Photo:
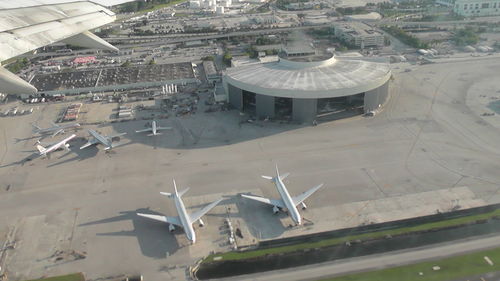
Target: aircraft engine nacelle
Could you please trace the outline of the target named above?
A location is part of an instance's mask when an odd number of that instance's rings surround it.
[[[303,210],[304,210],[308,207],[307,206],[303,201],[301,204]]]
[[[173,224],[169,224],[168,228],[170,232],[173,232],[175,230],[175,226]]]
[[[199,219],[199,226],[202,227],[205,225],[202,219]]]
[[[69,148],[71,146],[67,143],[65,144],[66,148]]]
[[[279,212],[279,208],[277,206],[273,206],[273,213],[276,214]]]

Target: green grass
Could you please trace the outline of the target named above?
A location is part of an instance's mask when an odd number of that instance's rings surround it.
[[[189,15],[190,14],[184,13],[175,13],[174,17],[188,17]]]
[[[137,15],[144,14],[150,12],[167,7],[179,4],[180,3],[187,1],[185,0],[174,0],[168,3],[154,5],[153,7],[138,11],[136,14]]]
[[[487,219],[500,216],[500,209],[483,214],[475,215],[429,223],[414,226],[375,232],[361,234],[335,238],[325,239],[320,241],[270,248],[246,251],[238,252],[230,252],[210,255],[202,261],[202,263],[213,262],[215,258],[221,257],[218,261],[237,260],[254,258],[270,254],[287,253],[307,249],[311,249],[337,245],[348,241],[373,239],[382,238],[388,235],[392,236],[427,230],[445,228]]]
[[[40,279],[28,280],[31,281],[85,281],[85,279],[82,273],[74,273],[76,274],[71,274],[67,275],[52,277]]]
[[[500,248],[499,248],[438,260],[397,267],[375,271],[349,275],[328,279],[323,279],[322,281],[396,281],[402,280],[409,281],[443,281],[483,274],[500,270]],[[488,256],[494,264],[493,266],[489,265],[483,257]],[[434,266],[439,266],[441,270],[435,271],[431,268]],[[419,275],[420,271],[424,275]]]

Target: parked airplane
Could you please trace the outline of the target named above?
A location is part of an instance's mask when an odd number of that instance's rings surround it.
[[[276,177],[262,176],[264,178],[272,181],[275,185],[281,197],[281,200],[270,199],[256,196],[242,194],[241,196],[250,199],[265,203],[273,206],[273,212],[276,213],[286,208],[293,221],[298,225],[302,224],[301,223],[301,217],[296,207],[300,204],[304,210],[307,207],[303,201],[305,200],[320,188],[323,186],[323,183],[308,190],[295,197],[291,197],[288,191],[283,182],[283,180],[290,174],[288,173],[280,176],[277,164],[276,167]]]
[[[47,134],[52,133],[52,137],[53,137],[60,133],[64,133],[64,129],[68,129],[81,127],[79,123],[71,123],[59,125],[52,122],[52,127],[45,128],[43,129],[39,127],[36,125],[32,124],[33,128],[33,132],[36,133],[43,135],[43,134]]]
[[[201,218],[204,215],[219,203],[223,198],[217,200],[213,202],[201,209],[191,214],[187,213],[185,206],[181,198],[190,188],[187,188],[180,192],[177,191],[176,183],[174,179],[173,181],[175,193],[174,194],[163,192],[161,194],[169,197],[174,199],[175,205],[179,216],[174,217],[154,215],[149,214],[137,213],[137,215],[158,221],[165,222],[169,224],[169,231],[174,231],[176,226],[182,227],[185,233],[188,240],[193,244],[196,242],[196,235],[192,225],[194,222],[199,221],[201,227],[204,223]]]
[[[157,122],[154,119],[151,124],[151,127],[149,127],[145,129],[140,130],[136,130],[136,133],[147,132],[152,132],[152,133],[147,135],[147,136],[151,136],[162,135],[156,131],[163,130],[170,130],[173,128],[169,127],[164,127],[158,126]]]
[[[58,149],[63,148],[69,151],[69,145],[70,144],[66,143],[77,136],[74,134],[46,148],[38,141],[36,146],[39,152],[39,155],[42,156],[48,156],[49,154],[50,153]]]
[[[92,137],[86,144],[80,147],[80,149],[83,149],[96,144],[100,143],[104,145],[105,146],[104,150],[109,150],[122,144],[113,145],[112,140],[116,137],[121,136],[127,134],[125,133],[121,133],[114,135],[108,136],[102,135],[97,132],[94,130],[89,129],[88,131],[89,133]]]

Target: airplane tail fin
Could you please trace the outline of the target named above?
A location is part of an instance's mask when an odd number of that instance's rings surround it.
[[[152,134],[148,134],[147,136],[153,136],[156,134],[150,133]],[[158,133],[157,131],[156,135],[162,135],[162,133]]]
[[[187,187],[185,189],[179,192],[178,193],[179,197],[183,196],[183,195],[191,188]]]
[[[290,173],[286,173],[282,175],[279,174],[279,172],[277,164],[276,165],[276,177],[274,177],[262,175],[262,178],[267,179],[272,181],[276,178],[280,178],[280,180],[283,180],[290,175]]]
[[[160,192],[160,194],[168,197],[172,197],[172,194],[167,192]]]
[[[173,183],[174,187],[175,195],[178,196],[178,193],[176,184],[175,179],[173,179]]]
[[[45,153],[46,150],[47,149],[40,144],[37,144],[36,146],[38,150],[40,153],[41,154]]]
[[[104,148],[105,151],[107,151],[117,147],[122,146],[126,144],[127,143],[123,142],[121,143],[116,144],[112,144],[109,146]]]

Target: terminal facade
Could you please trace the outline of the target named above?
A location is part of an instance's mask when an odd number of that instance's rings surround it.
[[[281,58],[276,62],[247,65],[227,69],[223,76],[223,86],[229,102],[232,106],[259,119],[269,118],[291,120],[302,123],[317,121],[337,119],[375,111],[385,103],[389,96],[389,82],[391,74],[388,62],[370,61],[357,58],[336,58],[332,56],[328,58]]]

